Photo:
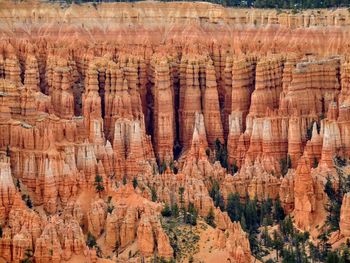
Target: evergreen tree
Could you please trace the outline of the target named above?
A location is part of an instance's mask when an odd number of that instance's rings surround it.
[[[281,233],[285,236],[292,236],[294,234],[294,230],[292,218],[291,218],[289,214],[284,220],[280,222],[280,229]]]
[[[339,263],[341,262],[341,258],[340,257],[336,252],[332,251],[328,252],[326,260],[326,263]]]
[[[285,217],[284,209],[283,209],[281,205],[280,199],[278,196],[276,200],[274,203],[273,215],[273,219],[277,221],[278,222],[284,219]]]
[[[99,194],[105,190],[103,184],[103,178],[99,175],[97,174],[95,177],[95,186],[96,192],[100,193]]]
[[[170,217],[172,214],[172,212],[168,204],[169,203],[165,203],[165,205],[161,212],[162,216],[165,217]]]
[[[33,261],[33,251],[30,249],[26,249],[25,252],[24,257],[25,255],[24,259],[23,259],[19,262],[24,263],[32,263]]]
[[[127,180],[126,176],[123,176],[122,181],[123,185],[126,185],[127,184]]]
[[[238,169],[239,170],[237,165],[236,162],[237,161],[234,161],[231,166],[231,172],[233,176],[237,171],[238,173]]]
[[[317,168],[318,166],[318,161],[316,157],[314,157],[313,162],[313,168]]]
[[[30,196],[28,195],[25,201],[25,202],[27,206],[27,207],[31,209],[33,206]]]
[[[213,199],[215,207],[218,207],[222,210],[220,211],[224,211],[225,207],[224,200],[222,195],[220,191],[220,187],[218,181],[216,180],[214,180],[212,187],[209,193],[210,197]]]
[[[238,193],[233,193],[235,194],[230,193],[228,197],[226,210],[229,216],[232,221],[240,221],[241,216],[243,208],[240,202],[240,198]]]
[[[164,159],[162,163],[162,164],[159,170],[160,174],[162,174],[166,171],[167,165]]]
[[[324,189],[324,190],[328,197],[329,201],[325,208],[328,213],[326,221],[327,225],[329,226],[331,231],[335,231],[339,229],[340,216],[340,212],[342,201],[342,195],[341,191],[337,192],[335,190],[333,186],[333,184],[329,176],[328,175],[327,180]]]
[[[170,171],[171,170],[174,174],[174,162],[172,159],[169,164]]]
[[[118,257],[119,253],[120,246],[120,242],[118,238],[117,238],[113,252],[115,252],[117,257]]]
[[[172,205],[171,212],[172,210],[172,214],[176,219],[179,215],[179,209],[177,203],[175,203]]]
[[[205,220],[207,224],[215,228],[216,226],[215,222],[213,221],[215,221],[215,217],[214,213],[213,208],[210,208],[210,209],[207,216],[206,216]]]
[[[322,257],[321,258],[321,253],[319,247],[314,245],[312,242],[309,242],[309,246],[308,244],[310,257],[312,261],[312,262],[316,262],[321,261]]]
[[[248,196],[246,203],[244,212],[247,228],[250,232],[256,232],[259,225],[259,220],[257,208],[257,199],[251,200],[250,200]]]
[[[257,239],[257,233],[253,231],[250,231],[249,233],[249,237],[248,237],[250,245],[251,250],[253,254],[253,255],[257,256],[259,252],[259,243]]]
[[[272,225],[272,207],[273,203],[271,198],[266,199],[268,200],[263,200],[261,204],[260,215],[260,222],[263,222],[263,225]]]
[[[195,205],[191,202],[189,202],[188,208],[186,214],[186,223],[194,226],[197,224],[197,219],[198,213],[194,206]]]
[[[215,142],[215,157],[216,161],[219,161],[222,167],[227,169],[228,168],[227,153],[227,148],[225,144],[221,144],[220,140],[217,138]]]
[[[246,220],[244,214],[242,214],[242,216],[240,218],[240,224],[243,230],[246,231],[247,231],[247,227]]]
[[[8,144],[7,143],[6,150],[6,156],[9,157],[10,157],[10,148]]]
[[[138,182],[136,177],[134,177],[132,182],[134,190],[135,189],[136,189],[138,185]]]
[[[154,187],[150,187],[151,191],[151,194],[152,202],[156,202],[157,200],[157,193],[155,188]]]
[[[90,249],[96,246],[97,245],[96,240],[96,239],[89,231],[88,234],[86,244]]]
[[[279,253],[282,252],[284,243],[282,238],[280,234],[275,230],[274,229],[273,236],[272,245],[276,252],[276,259],[278,263],[279,257]]]
[[[266,226],[263,229],[262,234],[261,232],[261,237],[263,241],[264,246],[269,247],[273,246],[272,245],[272,240],[268,232],[268,230]]]

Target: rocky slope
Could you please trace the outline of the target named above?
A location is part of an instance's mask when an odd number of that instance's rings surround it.
[[[192,253],[194,259],[212,263],[219,258],[233,262],[248,262],[253,259],[248,239],[239,222],[231,222],[228,214],[215,207],[209,192],[214,180],[218,183],[225,202],[230,193],[238,193],[242,201],[255,198],[259,201],[279,198],[285,212],[294,216],[295,224],[299,229],[313,231],[325,221],[327,198],[323,190],[327,176],[336,177],[333,161],[334,157],[348,159],[350,155],[350,102],[349,37],[350,14],[347,9],[331,10],[310,10],[295,14],[286,11],[226,9],[217,5],[201,3],[160,3],[154,2],[66,5],[31,2],[0,2],[0,222],[2,230],[0,241],[0,258],[10,263],[30,258],[37,262],[104,262],[108,259],[120,262],[139,262],[156,256],[171,260],[176,252],[161,215],[165,203],[188,209],[192,204],[202,219],[213,211],[216,229],[198,230],[201,245],[209,235],[211,241]],[[340,219],[341,236],[350,237],[348,193],[344,198]],[[223,144],[227,152],[224,160],[220,160],[218,147]],[[212,256],[207,254],[209,245],[214,248]]]

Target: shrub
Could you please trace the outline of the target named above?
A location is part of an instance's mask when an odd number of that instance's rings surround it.
[[[136,177],[134,177],[132,182],[134,190],[135,189],[136,189],[138,185],[138,182]]]
[[[92,248],[96,246],[97,245],[96,240],[96,239],[89,231],[88,234],[86,244],[89,248]]]
[[[207,224],[215,228],[216,226],[215,222],[213,221],[215,221],[215,217],[214,213],[213,208],[210,208],[210,209],[207,216],[206,216],[205,220]]]
[[[172,212],[168,204],[166,202],[165,205],[161,212],[162,216],[165,217],[170,217],[172,214]]]

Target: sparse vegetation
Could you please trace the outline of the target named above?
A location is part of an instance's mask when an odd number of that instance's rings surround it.
[[[337,178],[333,178],[330,176],[328,176],[324,189],[329,201],[325,208],[328,214],[327,215],[326,223],[330,232],[339,230],[340,216],[340,211],[343,199],[343,197],[346,193],[350,192],[350,175],[345,175],[343,169],[347,162],[339,156],[335,156],[334,160],[335,168],[337,174]],[[337,183],[334,181],[337,180]]]
[[[153,202],[156,202],[158,198],[157,195],[156,189],[152,186],[151,188],[150,186],[151,192],[151,197]]]
[[[210,158],[211,152],[210,148],[207,148],[206,150],[206,154],[208,158]]]
[[[20,193],[21,191],[21,185],[19,179],[16,179],[16,188],[17,188]]]
[[[126,176],[123,176],[122,181],[123,185],[126,185],[127,184],[127,180]]]
[[[236,161],[235,161],[231,164],[231,168],[230,171],[233,176],[236,172],[238,172],[239,169],[238,168]]]
[[[285,176],[288,172],[288,170],[292,168],[292,163],[290,155],[288,154],[286,159],[281,159],[280,162],[280,168],[282,176]]]
[[[118,258],[120,246],[120,242],[118,238],[117,238],[113,252],[115,252],[115,253]],[[131,252],[130,250],[129,252]]]
[[[6,147],[6,156],[9,157],[10,157],[10,147],[8,144]]]
[[[22,197],[22,199],[25,203],[27,207],[31,209],[32,207],[33,209],[33,204],[31,199],[29,195],[23,194]]]
[[[225,207],[225,206],[223,197],[220,191],[220,187],[218,182],[219,181],[215,180],[212,182],[212,186],[210,191],[209,192],[210,197],[213,199],[215,207],[219,207],[223,212]]]
[[[138,187],[138,182],[136,177],[134,177],[132,182],[134,190],[135,189]]]
[[[33,261],[33,252],[32,250],[28,248],[28,249],[25,250],[24,259],[23,259],[19,262],[24,263],[32,263]]]
[[[102,176],[101,176],[97,174],[95,177],[95,186],[96,192],[100,194],[101,193],[105,190],[104,186],[103,185],[103,180]]]
[[[159,173],[162,174],[166,171],[167,167],[167,165],[164,159],[159,169]]]
[[[89,232],[88,232],[86,244],[89,248],[92,248],[96,246],[97,245],[96,240],[96,238]]]
[[[172,216],[176,218],[179,216],[179,209],[177,203],[174,203],[171,208]]]
[[[111,214],[113,211],[115,207],[114,207],[110,201],[108,203],[107,209],[107,213]]]
[[[200,231],[205,230],[206,226],[202,221],[198,222],[196,226],[185,224],[180,220],[174,217],[171,217],[161,222],[164,230],[169,237],[170,243],[173,249],[174,253],[174,257],[172,262],[181,262],[185,258],[190,259],[192,255],[199,251],[199,247],[198,243],[200,239]]]
[[[198,213],[192,202],[191,201],[188,205],[188,208],[186,212],[184,217],[185,219],[185,223],[189,224],[193,226],[197,225],[197,221]]]
[[[205,220],[207,224],[213,227],[216,227],[215,223],[214,220],[215,222],[215,217],[214,213],[213,208],[210,208],[210,209],[207,216],[206,216]]]
[[[162,216],[165,217],[170,217],[172,215],[172,211],[169,206],[168,203],[165,203],[165,205],[161,212]]]
[[[293,14],[298,13],[299,9],[318,8],[344,7],[349,7],[349,0],[328,0],[322,1],[310,0],[306,1],[298,0],[285,0],[281,1],[275,0],[222,0],[205,0],[208,2],[219,4],[230,7],[245,7],[268,8],[275,8],[277,13],[281,13],[283,11],[279,9],[291,9]],[[117,0],[65,0],[66,4],[70,4],[74,3],[78,4],[90,2],[93,4],[94,8],[97,8],[97,4],[103,2],[120,2]],[[128,2],[136,2],[136,0],[125,1]],[[171,0],[161,0],[164,2],[167,2]],[[51,2],[56,1],[54,0],[50,0]]]
[[[216,139],[215,144],[215,160],[220,162],[221,166],[227,169],[228,167],[227,152],[227,148],[226,144],[222,144],[219,139]]]

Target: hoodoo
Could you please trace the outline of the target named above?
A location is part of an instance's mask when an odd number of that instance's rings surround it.
[[[155,2],[112,3],[77,1],[6,1],[0,3],[0,262],[209,262],[345,262],[349,262],[350,214],[350,13],[348,8],[306,9],[321,5],[312,1],[280,1],[286,9],[271,9],[258,7],[280,7],[280,2],[270,5],[270,1],[237,1],[241,5],[255,8],[233,8],[205,2]],[[324,1],[322,7],[331,7],[334,1]],[[336,5],[346,5],[345,1],[339,0]],[[236,0],[226,5],[236,5]]]

